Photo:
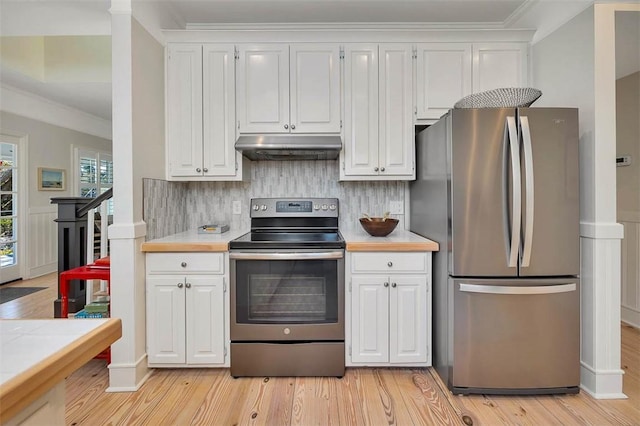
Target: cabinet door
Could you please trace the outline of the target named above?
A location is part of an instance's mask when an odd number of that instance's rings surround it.
[[[384,276],[366,275],[352,275],[352,319],[351,354],[352,362],[372,363],[389,362],[389,288],[388,278]]]
[[[185,364],[185,296],[184,277],[176,276],[170,277],[147,278],[147,351],[149,363],[176,364]]]
[[[212,276],[206,277],[186,276],[186,310],[187,314],[186,329],[186,364],[224,364],[224,347],[225,343],[224,332],[224,293],[222,276]]]
[[[403,44],[381,44],[379,50],[379,175],[384,176],[404,177],[411,178],[415,177],[414,165],[413,86],[412,49],[411,45]]]
[[[239,127],[240,133],[276,133],[289,132],[289,45],[274,44],[239,46],[239,61],[237,71],[237,104]]]
[[[291,110],[290,127],[292,132],[299,133],[340,133],[340,53],[338,45],[330,44],[295,44],[290,47],[290,104]]]
[[[526,43],[483,43],[479,44],[473,44],[473,92],[476,93],[497,88],[508,87],[524,87],[528,86],[528,47]]]
[[[345,109],[343,162],[341,173],[346,176],[350,175],[373,176],[378,175],[378,45],[364,44],[345,45],[344,99]]]
[[[417,119],[438,119],[450,109],[460,99],[472,93],[472,59],[471,44],[465,43],[425,43],[417,45]]]
[[[236,153],[234,146],[236,137],[235,114],[235,70],[234,45],[204,44],[203,49],[203,141],[203,172],[205,176],[234,176],[236,172]]]
[[[201,176],[202,162],[203,123],[202,110],[202,44],[169,44],[167,53],[167,121],[168,167],[170,176]]]
[[[408,363],[427,362],[428,358],[427,338],[428,334],[427,309],[427,277],[423,275],[408,276],[392,275],[390,279],[390,310],[389,314],[390,330],[390,363]]]

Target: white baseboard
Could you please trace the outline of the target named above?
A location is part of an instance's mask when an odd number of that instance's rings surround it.
[[[47,264],[38,266],[39,267],[29,268],[27,273],[27,277],[24,279],[29,279],[34,278],[48,274],[57,271],[57,262]]]
[[[640,329],[640,312],[634,309],[629,308],[623,305],[621,307],[621,320],[625,323],[634,327]]]

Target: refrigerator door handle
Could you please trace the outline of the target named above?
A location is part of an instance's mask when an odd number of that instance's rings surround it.
[[[492,294],[521,295],[545,294],[564,293],[575,291],[577,288],[575,283],[571,283],[543,286],[504,286],[484,285],[461,283],[460,288],[461,292],[475,293]]]
[[[523,247],[521,263],[522,268],[530,266],[534,220],[534,182],[532,150],[532,143],[529,124],[527,116],[520,116],[519,118],[521,126],[523,143],[525,183],[525,201],[526,205],[524,219],[524,228]]]
[[[521,182],[519,150],[517,129],[515,117],[509,115],[506,119],[504,137],[504,161],[503,165],[504,169],[503,189],[504,203],[504,218],[506,242],[508,255],[507,259],[508,267],[518,267],[518,255],[520,244],[521,212]],[[507,173],[509,160],[506,156],[507,148],[510,152],[510,157],[512,178],[511,199],[511,217],[509,217],[508,208],[508,199],[507,190],[508,177]]]

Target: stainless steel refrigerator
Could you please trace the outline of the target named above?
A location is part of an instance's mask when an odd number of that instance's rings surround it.
[[[580,283],[578,132],[578,111],[572,108],[454,109],[416,136],[417,179],[410,184],[410,230],[440,243],[440,251],[434,254],[433,308],[434,366],[451,391],[456,394],[477,393],[512,394],[577,393],[580,380]]]

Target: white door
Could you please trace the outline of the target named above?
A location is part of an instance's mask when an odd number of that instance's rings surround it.
[[[234,176],[236,172],[236,153],[234,146],[236,138],[235,113],[235,72],[234,45],[206,44],[203,47],[203,175],[208,176]]]
[[[526,43],[479,43],[473,45],[473,92],[476,93],[498,88],[519,87],[524,87],[528,86],[527,68],[528,66],[528,47]]]
[[[224,301],[223,276],[198,277],[187,276],[185,285],[186,291],[186,310],[187,314],[186,327],[186,364],[223,364],[225,360],[224,351],[225,340],[224,335]]]
[[[147,350],[149,363],[174,364],[185,364],[185,277],[176,276],[175,277],[147,278]]]
[[[167,66],[167,139],[169,156],[168,161],[170,176],[202,176],[202,145],[203,139],[202,92],[202,44],[185,44],[177,43],[168,45]]]
[[[378,77],[378,46],[374,44],[352,44],[345,46],[344,97],[344,138],[343,163],[341,170],[341,178],[354,175],[361,176],[374,176],[378,174]]]
[[[417,119],[438,119],[450,109],[460,99],[472,93],[472,60],[471,43],[422,43],[417,45],[417,70],[416,74],[417,98]]]
[[[18,191],[19,178],[18,151],[19,147],[17,138],[1,135],[0,144],[0,283],[13,281],[21,278],[21,261],[18,250],[22,241],[19,232],[19,219],[18,215],[19,209],[18,203],[20,195]]]
[[[239,56],[237,70],[237,101],[239,128],[240,133],[288,133],[290,128],[289,111],[289,46],[285,44],[239,46]]]
[[[415,177],[414,164],[413,87],[413,71],[412,46],[405,44],[381,44],[379,48],[379,175],[410,178]]]
[[[372,275],[352,275],[352,315],[351,358],[353,363],[383,363],[389,361],[389,277]]]
[[[339,46],[334,44],[295,44],[290,47],[290,105],[291,111],[290,126],[291,132],[300,133],[340,133],[340,56]]]
[[[390,276],[390,310],[389,314],[390,322],[389,330],[390,340],[390,363],[422,363],[428,361],[427,344],[427,278],[423,274],[413,276]]]

